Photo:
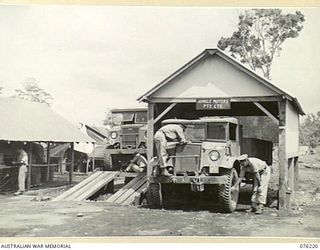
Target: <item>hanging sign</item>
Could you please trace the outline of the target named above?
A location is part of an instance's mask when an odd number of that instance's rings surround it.
[[[231,104],[230,99],[226,98],[205,98],[203,99],[197,99],[196,104],[196,110],[220,110],[231,109]]]

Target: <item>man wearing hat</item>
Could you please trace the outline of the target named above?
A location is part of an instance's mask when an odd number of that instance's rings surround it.
[[[270,168],[265,161],[263,161],[257,158],[248,158],[247,154],[239,156],[238,160],[240,163],[240,174],[238,179],[234,186],[235,187],[239,185],[245,176],[246,173],[250,173],[254,175],[253,194],[251,199],[252,205],[251,209],[247,210],[247,212],[254,212],[257,214],[262,214],[263,208],[266,203],[267,193],[270,176],[271,169]]]
[[[130,162],[129,166],[126,168],[126,172],[130,172],[132,171],[138,173],[145,172],[148,164],[146,159],[143,155],[144,151],[143,149],[138,149],[138,150],[134,152],[134,157]]]
[[[168,158],[168,154],[166,149],[167,143],[168,142],[177,141],[182,144],[186,144],[188,142],[187,141],[184,135],[184,131],[187,125],[180,123],[177,124],[169,124],[162,127],[155,133],[154,137],[154,141],[157,152],[158,159],[159,165],[161,172],[160,174],[164,176],[170,177],[172,175],[167,171],[166,167],[167,167],[166,163]]]

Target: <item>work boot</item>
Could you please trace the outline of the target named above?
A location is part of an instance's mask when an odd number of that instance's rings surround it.
[[[166,177],[170,177],[173,175],[169,173],[166,168],[162,168],[164,169],[161,169],[161,175]]]
[[[256,212],[256,208],[255,207],[250,207],[252,208],[246,210],[244,211],[248,213],[255,212]]]

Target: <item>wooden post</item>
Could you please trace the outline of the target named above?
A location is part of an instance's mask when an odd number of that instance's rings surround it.
[[[299,157],[297,156],[295,157],[294,158],[294,164],[293,162],[294,166],[294,191],[297,191],[299,188],[299,166],[298,161]]]
[[[73,184],[72,183],[72,179],[74,167],[74,142],[72,142],[71,145],[71,163],[69,169],[69,185]]]
[[[47,169],[46,178],[46,182],[50,181],[49,180],[50,172],[50,159],[51,161],[50,156],[50,142],[47,142]]]
[[[287,197],[287,175],[288,165],[286,153],[286,100],[283,100],[279,102],[279,148],[278,152],[279,174],[279,188],[278,192],[279,192],[278,208],[281,210],[286,209],[288,200]]]
[[[153,103],[148,103],[148,119],[147,142],[147,154],[148,162],[150,162],[153,156],[153,150],[154,146],[153,142],[154,132],[154,108],[155,104]],[[152,170],[150,165],[148,165],[147,172],[147,176],[151,176]]]
[[[88,174],[89,165],[90,159],[91,158],[87,157],[86,166],[86,174]]]
[[[294,157],[293,159],[292,157],[288,159],[288,171],[287,188],[287,196],[289,196],[290,200],[293,198],[294,198]],[[288,209],[291,209],[291,201],[288,202],[290,203],[286,204]],[[291,195],[288,195],[289,194]]]
[[[61,175],[63,171],[62,172],[63,164],[63,157],[60,157],[59,160],[59,164],[58,171]]]
[[[93,150],[92,165],[92,172],[94,172],[95,164],[95,148],[96,146],[94,142],[93,145]]]
[[[32,165],[32,143],[30,142],[28,146],[28,168],[27,183],[27,190],[29,190],[31,185],[31,181]]]

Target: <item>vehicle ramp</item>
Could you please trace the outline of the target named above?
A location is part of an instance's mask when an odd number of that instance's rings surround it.
[[[62,194],[51,200],[56,201],[80,201],[85,200],[87,199],[98,191],[107,184],[112,181],[113,179],[119,175],[119,172],[102,171],[98,171],[93,174],[78,184],[73,187]]]
[[[106,202],[111,203],[125,205],[130,205],[134,204],[138,205],[140,203],[136,201],[136,198],[140,198],[142,194],[146,192],[147,186],[147,180],[146,173],[141,173],[127,184],[107,199]]]

